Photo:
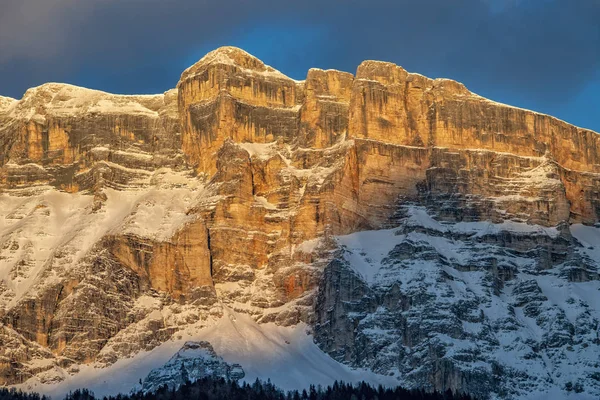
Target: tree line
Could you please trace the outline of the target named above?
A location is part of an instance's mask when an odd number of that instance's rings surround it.
[[[437,392],[427,392],[421,389],[405,389],[401,387],[391,388],[380,386],[375,387],[365,382],[354,384],[336,381],[332,385],[325,387],[311,385],[308,389],[302,390],[283,391],[269,381],[264,382],[257,379],[254,383],[249,384],[221,378],[206,377],[193,382],[187,382],[176,389],[165,386],[152,393],[139,392],[130,394],[99,398],[87,389],[79,389],[68,394],[64,400],[210,400],[476,400],[467,394],[454,393],[449,390],[443,393]],[[0,389],[0,400],[50,400],[46,396],[9,389]]]

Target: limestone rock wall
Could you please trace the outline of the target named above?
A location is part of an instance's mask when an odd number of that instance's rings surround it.
[[[0,111],[0,143],[1,165],[0,178],[6,188],[39,183],[49,183],[63,190],[74,191],[79,190],[76,179],[78,173],[87,171],[97,160],[99,154],[105,154],[108,159],[119,158],[118,154],[129,155],[137,166],[149,158],[155,160],[155,165],[173,165],[173,156],[179,153],[181,145],[180,140],[176,93],[171,91],[155,96],[120,96],[63,84],[46,84],[27,91],[22,99],[12,105],[4,114]],[[34,164],[49,172],[45,177],[40,174],[30,174],[25,169],[30,164]]]
[[[598,153],[599,137],[595,132],[578,128],[552,117],[493,102],[471,93],[460,83],[444,79],[430,79],[417,74],[411,74],[393,64],[374,61],[364,61],[358,68],[354,83],[349,115],[349,132],[356,137],[407,146],[445,148],[456,152],[474,150],[485,150],[497,153],[507,153],[521,157],[544,157],[557,163],[562,176],[567,170],[572,175],[600,172]],[[592,222],[597,220],[596,197],[584,189],[584,196],[567,184],[566,195],[574,209],[571,217],[575,221]],[[549,219],[553,221],[565,217],[561,214]]]
[[[301,110],[300,129],[300,134],[303,138],[302,145],[306,147],[325,148],[333,145],[348,132],[348,109],[352,91],[353,78],[351,74],[334,70],[309,69],[305,83],[305,99]]]
[[[310,69],[304,82],[291,79],[238,48],[225,47],[215,50],[182,73],[176,88],[156,96],[121,96],[60,84],[48,84],[29,90],[20,101],[0,97],[0,200],[7,210],[0,234],[0,269],[7,271],[7,282],[0,281],[0,320],[11,345],[45,349],[34,357],[50,359],[47,370],[96,361],[107,363],[146,348],[131,337],[143,338],[150,348],[170,338],[182,325],[207,321],[224,305],[253,316],[257,321],[291,325],[303,321],[324,323],[329,301],[340,314],[336,330],[351,326],[343,300],[362,298],[361,309],[369,311],[379,304],[369,297],[373,290],[332,260],[338,250],[332,237],[365,230],[396,227],[407,217],[398,211],[406,204],[420,204],[437,220],[450,222],[507,221],[551,227],[577,222],[596,223],[600,210],[600,172],[597,134],[541,114],[495,103],[470,92],[460,83],[408,73],[397,65],[375,61],[363,61],[355,75],[339,71]],[[0,350],[0,372],[13,357],[20,365],[19,375],[2,373],[0,382],[18,382],[40,372],[27,364],[30,355]],[[323,345],[340,360],[355,362],[357,337],[335,336]],[[453,378],[435,388],[458,387],[461,377],[442,365]],[[594,270],[579,266],[574,276],[594,280]],[[65,192],[81,203],[81,215],[70,210]],[[340,296],[326,293],[342,286]],[[28,234],[35,236],[29,243],[21,239]],[[40,195],[36,202],[19,202]]]
[[[124,235],[107,239],[105,246],[114,258],[124,265],[130,268],[143,279],[147,281],[149,286],[156,290],[170,293],[173,297],[177,299],[193,292],[193,289],[204,286],[212,286],[212,264],[209,243],[208,231],[203,220],[188,224],[167,242],[156,242],[130,235]]]
[[[265,65],[261,61],[238,49],[232,48],[223,48],[208,54],[195,65],[184,71],[178,84],[179,108],[182,132],[182,150],[199,172],[215,173],[215,154],[227,138],[238,142],[268,143],[280,137],[290,142],[297,132],[299,104],[303,96],[303,87],[284,75]]]

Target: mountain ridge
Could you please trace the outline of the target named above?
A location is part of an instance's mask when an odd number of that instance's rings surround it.
[[[461,84],[447,79],[429,79],[387,62],[364,61],[355,74],[310,68],[304,81],[290,79],[239,48],[217,48],[183,72],[176,88],[159,95],[117,95],[60,84],[41,85],[0,112],[0,344],[0,383],[50,388],[58,382],[69,382],[90,365],[103,369],[144,353],[167,348],[181,336],[201,342],[205,333],[229,318],[251,319],[253,331],[306,326],[321,354],[310,356],[340,365],[374,371],[373,379],[393,379],[410,388],[465,391],[479,397],[522,398],[530,389],[541,396],[548,387],[563,394],[578,383],[591,395],[600,393],[592,357],[599,352],[600,305],[592,298],[600,283],[595,241],[600,213],[600,136],[544,115],[495,103],[470,92]],[[232,339],[232,349],[245,344]]]
[[[578,126],[550,114],[505,103],[499,102],[478,94],[467,89],[464,84],[450,78],[430,78],[416,72],[407,72],[409,75],[421,77],[433,81],[443,82],[446,81],[461,85],[473,95],[498,105],[529,112],[539,115],[550,117],[558,121],[575,127],[580,130],[588,131],[598,134],[592,129]],[[205,58],[212,54],[215,55],[229,54],[233,51],[241,52],[263,64],[268,69],[280,74],[285,78],[292,80],[298,83],[306,82],[303,80],[297,80],[290,77],[270,66],[264,63],[256,57],[242,49],[234,46],[222,46],[208,53],[181,73],[181,77],[196,66],[206,61]],[[93,89],[73,84],[57,82],[46,82],[46,83],[30,88],[25,92],[48,85],[61,85],[93,91],[100,92],[110,95],[128,97],[149,97],[161,95],[161,93],[151,94],[144,94],[130,93],[126,94],[120,93],[113,93],[98,89]],[[329,71],[357,76],[350,72],[334,69],[325,69],[313,67],[308,70],[327,72]],[[17,102],[24,98],[17,99],[0,95],[0,101]],[[373,62],[398,66],[392,62],[367,59],[363,63]],[[165,95],[176,88],[165,90],[162,95]],[[235,60],[229,59],[229,62],[235,64]],[[213,60],[208,62],[215,62]]]

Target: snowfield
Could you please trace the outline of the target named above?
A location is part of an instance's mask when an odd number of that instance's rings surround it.
[[[361,232],[337,237],[338,256],[347,272],[381,295],[397,284],[405,295],[415,298],[427,296],[427,304],[421,305],[414,299],[412,309],[401,311],[380,305],[374,313],[363,310],[345,311],[347,317],[359,322],[355,334],[367,341],[365,352],[376,349],[365,369],[342,363],[336,355],[319,346],[321,338],[314,335],[313,328],[303,324],[285,327],[271,323],[259,324],[250,315],[238,312],[223,304],[218,304],[223,316],[185,326],[168,341],[149,351],[142,351],[130,358],[120,359],[108,367],[97,364],[79,366],[76,373],[62,372],[62,382],[42,384],[36,377],[19,386],[58,398],[77,387],[86,387],[101,396],[130,392],[153,371],[160,370],[169,360],[187,341],[205,341],[211,344],[217,356],[229,364],[240,364],[245,374],[243,380],[267,379],[284,389],[302,389],[311,384],[329,385],[336,379],[354,383],[363,380],[388,386],[421,387],[421,374],[428,366],[414,367],[420,346],[442,346],[445,359],[452,359],[460,370],[489,374],[493,365],[501,365],[505,372],[495,391],[503,391],[513,398],[555,398],[592,399],[599,387],[595,378],[600,371],[600,323],[600,284],[597,280],[577,282],[565,279],[563,264],[542,271],[526,250],[511,253],[494,241],[509,234],[552,243],[562,234],[556,229],[518,223],[440,223],[420,207],[409,207],[405,218],[399,228]],[[113,220],[136,229],[137,216],[149,214],[144,205],[151,200],[159,204],[157,218],[144,228],[146,233],[163,230],[160,216],[184,209],[191,192],[175,193],[173,198],[163,199],[146,192],[128,201],[118,201],[122,208],[108,209]],[[398,331],[398,317],[409,325],[428,326],[425,341],[413,345],[411,355],[398,363],[393,360],[403,333]],[[596,262],[600,245],[600,228],[573,224],[569,232],[582,244],[576,251],[589,261]],[[90,201],[83,196],[77,202],[67,201],[63,194],[45,193],[42,201],[53,207],[62,206],[62,215],[50,226],[64,227],[74,211],[84,209]],[[492,255],[497,256],[497,263],[513,269],[515,276],[496,289],[481,261]],[[160,300],[143,296],[135,304],[141,309],[161,309]],[[4,196],[5,209],[25,209],[26,201]],[[317,239],[298,246],[297,251],[312,252],[320,245]],[[568,384],[584,390],[580,393],[565,390]],[[157,318],[165,318],[164,312],[153,311]],[[235,304],[238,309],[244,310],[243,304]],[[171,204],[166,210],[162,204]]]
[[[208,341],[213,347],[216,353],[229,363],[240,363],[245,373],[244,380],[251,383],[257,378],[264,380],[269,379],[278,386],[286,390],[306,388],[310,385],[330,385],[336,380],[351,382],[368,381],[373,383],[393,386],[397,384],[396,379],[376,374],[366,370],[354,369],[337,362],[321,351],[307,332],[307,326],[302,324],[292,327],[282,327],[271,324],[258,324],[248,316],[226,309],[225,315],[212,326],[200,329],[191,326],[175,340],[171,340],[148,352],[141,352],[132,358],[120,360],[108,368],[96,368],[92,365],[80,367],[80,372],[72,376],[66,375],[64,381],[54,384],[41,384],[34,379],[16,387],[26,390],[35,391],[59,399],[70,391],[84,387],[93,391],[96,396],[106,396],[129,392],[154,369],[162,366],[188,341]]]

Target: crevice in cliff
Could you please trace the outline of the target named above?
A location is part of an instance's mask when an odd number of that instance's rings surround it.
[[[213,258],[211,244],[211,239],[210,230],[207,226],[206,228],[207,246],[209,257],[209,267],[211,279],[213,278]]]
[[[42,130],[41,135],[41,142],[43,158],[45,159],[48,157],[49,147],[49,133],[48,128],[44,127]]]
[[[255,194],[254,174],[252,159],[249,155],[249,167],[251,179],[251,188],[252,196],[256,195]]]
[[[61,302],[63,293],[65,286],[61,285],[53,305],[53,308],[49,314],[44,316],[44,324],[47,325],[43,327],[46,336],[45,343],[39,343],[39,339],[36,339],[37,342],[43,346],[50,348],[51,344],[51,339],[53,329],[52,322]],[[58,349],[54,349],[53,353],[57,354]]]
[[[427,146],[430,147],[434,147],[436,142],[436,129],[437,111],[436,104],[432,103],[429,109],[428,115],[429,129],[429,134]]]
[[[405,125],[406,133],[408,136],[410,134],[412,129],[411,125],[410,116],[409,118],[410,113],[408,105],[408,99],[410,87],[409,81],[405,81],[404,88],[402,92],[401,90],[402,99],[402,103],[404,111],[404,114],[406,119],[404,125]]]

